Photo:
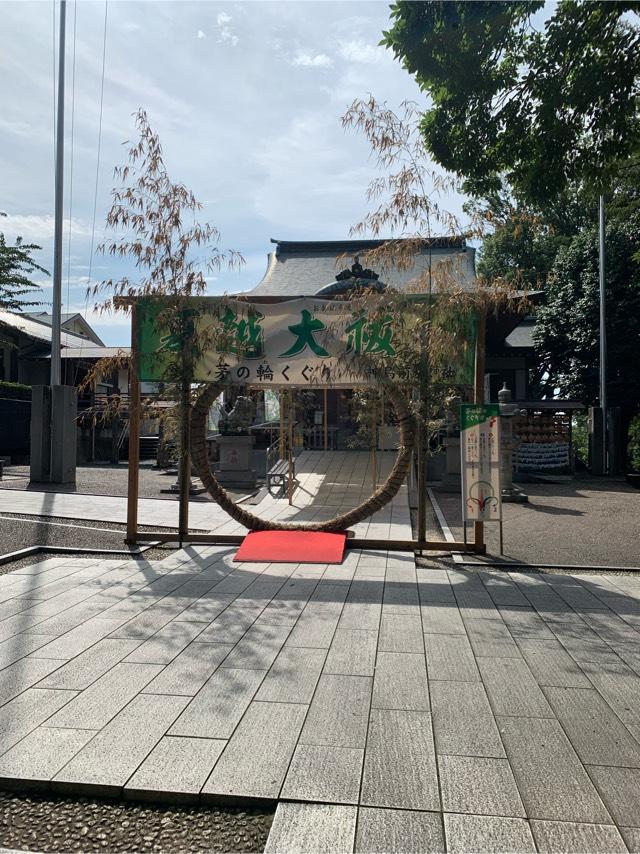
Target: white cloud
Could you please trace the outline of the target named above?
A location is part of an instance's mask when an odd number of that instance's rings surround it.
[[[376,64],[393,60],[391,54],[384,48],[378,45],[365,42],[361,40],[353,40],[340,43],[339,50],[340,55],[345,61],[362,64]]]
[[[329,68],[333,66],[333,60],[327,55],[323,53],[312,55],[311,53],[299,51],[290,63],[294,66],[322,68]]]
[[[0,218],[0,230],[8,241],[12,241],[19,236],[28,242],[43,243],[53,239],[54,233],[54,217],[50,215],[20,215],[10,214]],[[81,220],[75,218],[71,219],[71,237],[85,237],[91,235],[91,227]],[[63,234],[68,237],[69,231],[69,220],[65,219],[63,225]]]
[[[217,14],[218,38],[219,43],[227,43],[234,47],[236,47],[239,42],[239,37],[234,32],[230,24],[234,17],[223,11]]]
[[[197,34],[197,38],[200,40],[206,38],[206,36],[204,32],[200,29],[198,29]]]

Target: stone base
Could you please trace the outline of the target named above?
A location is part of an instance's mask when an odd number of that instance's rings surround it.
[[[215,478],[223,487],[236,488],[246,488],[253,489],[256,485],[256,473],[255,469],[245,470],[225,470],[215,469],[214,474]]]
[[[502,501],[506,503],[524,503],[528,502],[528,495],[515,486],[510,489],[502,489]]]

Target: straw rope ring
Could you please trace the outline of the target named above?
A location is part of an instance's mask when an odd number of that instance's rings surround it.
[[[209,384],[199,394],[192,408],[190,433],[191,437],[191,459],[201,481],[214,500],[236,521],[251,531],[278,530],[302,530],[332,532],[341,532],[371,516],[391,501],[400,489],[409,470],[416,433],[416,426],[405,395],[397,386],[385,384],[385,391],[393,406],[398,420],[400,444],[392,469],[385,481],[363,502],[351,510],[324,522],[292,523],[279,523],[261,519],[234,502],[232,498],[217,480],[211,470],[206,441],[208,411],[225,387],[220,384]]]

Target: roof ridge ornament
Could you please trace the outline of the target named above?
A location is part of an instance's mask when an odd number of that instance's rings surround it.
[[[371,269],[363,268],[359,261],[359,256],[355,255],[352,267],[344,270],[336,275],[336,281],[344,281],[350,279],[372,280],[375,281],[379,279],[379,275]]]

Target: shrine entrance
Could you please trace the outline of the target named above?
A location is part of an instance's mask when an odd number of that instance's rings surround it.
[[[214,348],[198,355],[193,365],[190,385],[203,385],[186,415],[187,424],[182,426],[182,436],[195,470],[212,498],[233,519],[249,531],[288,530],[347,532],[347,548],[381,548],[387,550],[422,550],[485,552],[482,523],[476,523],[474,542],[443,542],[426,539],[427,488],[421,430],[417,429],[410,407],[411,389],[404,389],[377,374],[368,354],[383,351],[394,357],[392,320],[390,316],[369,329],[361,317],[352,318],[348,301],[321,298],[254,299],[190,298],[194,308],[185,312],[198,317],[192,335],[199,337],[203,314],[229,334],[224,351]],[[365,385],[380,385],[393,408],[399,433],[399,445],[393,465],[385,480],[362,502],[326,521],[280,522],[261,518],[236,502],[215,477],[210,464],[207,442],[208,415],[214,402],[231,383],[251,388],[310,388],[316,390],[348,388]],[[132,373],[130,387],[130,436],[138,436],[141,413],[140,382],[163,382],[167,363],[181,346],[162,326],[163,300],[151,298],[130,299],[132,319]],[[130,441],[127,534],[128,544],[152,541],[238,545],[244,540],[243,534],[193,533],[188,530],[189,488],[180,490],[178,535],[160,531],[139,531],[137,522],[139,443]],[[417,536],[407,539],[357,537],[350,529],[388,504],[406,482],[412,468],[417,469]],[[483,376],[483,342],[476,344],[476,395],[481,385],[477,378]],[[182,472],[182,480],[189,478],[190,471]]]

